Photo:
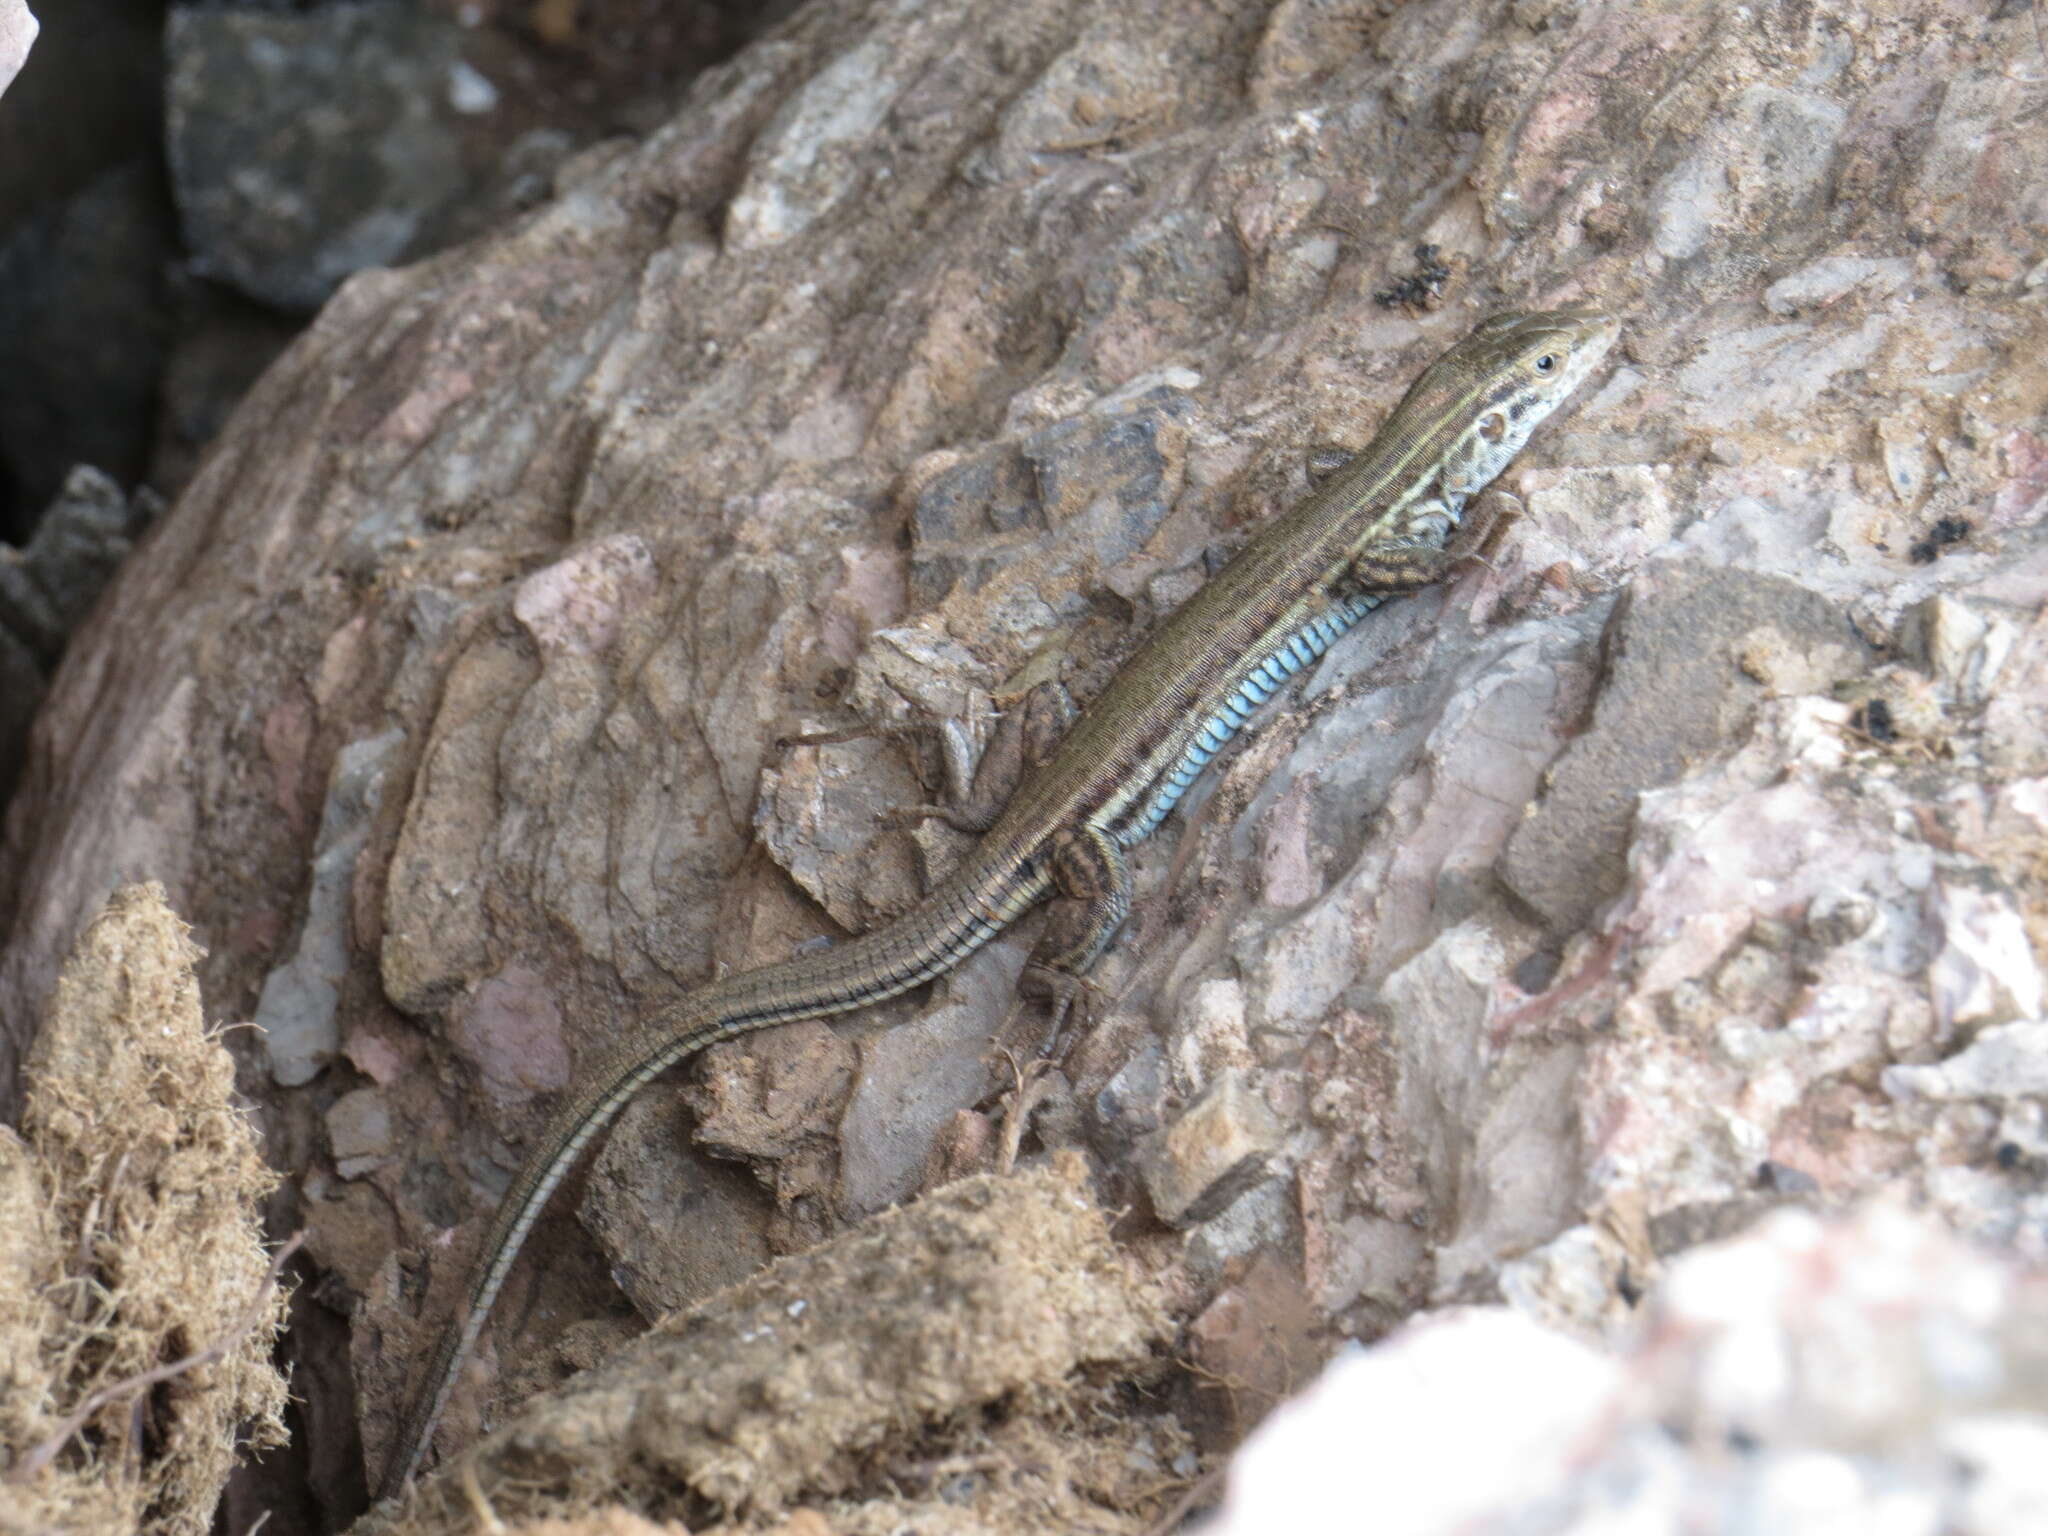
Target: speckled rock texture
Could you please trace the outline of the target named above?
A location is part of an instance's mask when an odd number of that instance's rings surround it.
[[[2025,10],[1979,0],[1631,4],[846,2],[815,4],[701,82],[665,129],[572,160],[548,202],[492,237],[405,270],[354,276],[263,381],[63,662],[0,848],[0,1020],[18,1033],[71,937],[116,879],[159,877],[207,943],[206,990],[263,1027],[234,1037],[354,1351],[304,1356],[298,1390],[359,1407],[373,1459],[499,1191],[580,1053],[715,969],[773,959],[904,910],[966,841],[894,814],[957,790],[1021,685],[1057,670],[1081,699],[1253,526],[1304,492],[1313,445],[1359,446],[1421,364],[1495,309],[1590,301],[1624,322],[1616,363],[1505,477],[1520,506],[1483,563],[1374,617],[1293,690],[1136,858],[1137,903],[1058,1074],[1029,1070],[1045,1029],[1012,1001],[1029,925],[926,993],[860,1017],[737,1040],[642,1096],[517,1268],[444,1446],[632,1325],[953,1174],[1081,1145],[1126,1244],[1170,1282],[1202,1380],[1231,1383],[1438,1305],[1502,1299],[1590,1339],[1630,1312],[1669,1256],[1780,1205],[1900,1189],[1969,1235],[2034,1253],[2044,1244],[2041,943],[2048,938],[2048,622],[2048,312],[2048,68]],[[1207,1396],[1222,1438],[1271,1395]],[[1171,1134],[1194,1105],[1228,1120]]]

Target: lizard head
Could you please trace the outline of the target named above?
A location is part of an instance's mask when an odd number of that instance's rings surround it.
[[[1486,355],[1482,366],[1497,376],[1508,375],[1533,399],[1558,404],[1581,384],[1606,355],[1619,333],[1618,321],[1588,309],[1500,313],[1480,323],[1465,344]]]
[[[1438,362],[1460,386],[1470,414],[1461,438],[1446,456],[1443,489],[1455,498],[1471,495],[1494,478],[1517,455],[1537,426],[1565,401],[1602,361],[1618,336],[1619,326],[1611,317],[1585,310],[1504,313],[1488,318]]]

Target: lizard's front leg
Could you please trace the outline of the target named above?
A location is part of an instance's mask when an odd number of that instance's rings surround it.
[[[903,821],[939,820],[963,832],[986,832],[995,822],[1027,772],[1049,758],[1078,713],[1064,685],[1056,680],[1033,685],[1018,703],[1004,711],[994,733],[975,770],[968,798],[962,803],[947,806],[927,805],[898,813]]]
[[[1337,584],[1339,592],[1367,591],[1394,594],[1411,592],[1436,584],[1461,562],[1475,557],[1501,523],[1501,498],[1486,497],[1474,509],[1478,514],[1462,518],[1441,498],[1414,505],[1405,520],[1408,536],[1379,543],[1352,561]]]

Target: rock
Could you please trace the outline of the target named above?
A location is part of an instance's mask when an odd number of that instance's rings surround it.
[[[1155,1040],[1150,1040],[1129,1056],[1096,1096],[1091,1107],[1098,1133],[1121,1151],[1127,1151],[1138,1139],[1159,1128],[1168,1087],[1162,1051]]]
[[[1936,593],[1904,614],[1899,631],[1902,646],[1954,700],[1965,706],[1981,705],[1991,697],[2000,671],[2018,643],[2018,630],[2010,620],[1987,616],[1945,594]]]
[[[2011,1536],[2033,1529],[2047,1491],[2048,1291],[2042,1273],[1958,1244],[1929,1220],[1880,1203],[1836,1222],[1787,1211],[1678,1262],[1648,1302],[1645,1326],[1611,1353],[1576,1343],[1506,1309],[1458,1309],[1414,1321],[1374,1348],[1343,1355],[1305,1395],[1270,1418],[1236,1460],[1217,1534],[1346,1527],[1369,1489],[1376,1532],[1433,1533],[1514,1526],[1539,1509],[1548,1528],[1578,1530],[1618,1522],[1631,1528],[1754,1531],[1861,1527],[1873,1519],[1912,1536],[1954,1531]]]
[[[1617,1409],[1624,1377],[1618,1364],[1559,1334],[1550,1333],[1505,1310],[1473,1309],[1419,1320],[1373,1350],[1342,1354],[1309,1391],[1274,1414],[1233,1461],[1225,1506],[1211,1528],[1220,1536],[1246,1536],[1274,1530],[1341,1529],[1357,1520],[1359,1496],[1370,1488],[1372,1529],[1388,1536],[1457,1531],[1532,1505],[1548,1496]],[[1480,1390],[1476,1367],[1481,1359],[1490,1363],[1489,1386]],[[1467,1448],[1446,1464],[1445,1445]]]
[[[846,1209],[865,1214],[910,1197],[919,1187],[934,1144],[959,1107],[980,1101],[997,1085],[988,1050],[988,1020],[1009,1002],[1026,955],[1018,945],[1001,943],[955,973],[947,1005],[926,1010],[918,1019],[865,1043],[853,1094],[838,1122],[843,1151],[838,1197]]]
[[[46,668],[54,666],[74,628],[83,620],[149,520],[161,512],[161,504],[146,491],[130,499],[112,478],[95,468],[83,465],[68,473],[61,495],[41,514],[32,540],[21,550],[0,547],[0,625]]]
[[[5,628],[0,628],[0,805],[4,805],[20,773],[32,722],[45,693],[45,678],[33,652]]]
[[[1830,255],[1773,282],[1764,292],[1764,308],[1781,318],[1828,305],[1863,287],[1879,293],[1894,293],[1912,280],[1913,264],[1904,258],[1880,259]]]
[[[26,548],[18,550],[0,544],[0,805],[4,807],[28,748],[29,729],[44,692],[45,682],[73,628],[81,621],[147,522],[161,510],[161,504],[146,490],[129,499],[107,475],[83,465],[70,473],[61,494],[42,516]]]
[[[1582,1223],[1500,1267],[1500,1297],[1523,1315],[1555,1331],[1594,1345],[1620,1342],[1636,1316],[1635,1305],[1645,1287],[1659,1272],[1654,1255],[1636,1251],[1605,1223]]]
[[[560,1007],[546,977],[532,968],[514,963],[481,980],[470,995],[451,1006],[449,1043],[471,1068],[496,1107],[503,1109],[524,1105],[538,1095],[566,1089],[572,1076]]]
[[[329,1109],[326,1116],[329,1149],[335,1161],[336,1171],[343,1179],[358,1179],[377,1165],[391,1151],[391,1118],[381,1090],[365,1087],[342,1095]]]
[[[1113,566],[1139,551],[1169,510],[1178,488],[1185,424],[1194,414],[1188,397],[1163,386],[1149,391],[1134,407],[1108,408],[1037,432],[1013,449],[965,463],[931,482],[912,510],[914,544],[911,565],[911,598],[922,606],[936,605],[953,592],[975,592],[996,581],[988,603],[998,613],[1012,612],[1025,633],[1043,624],[1039,594],[1008,596],[1001,576],[1012,562],[1003,553],[1007,544],[1041,545],[1055,529],[1064,529],[1075,555]],[[1028,573],[1033,582],[1059,575],[1056,568]]]
[[[2048,1095],[2048,1022],[2030,1020],[1983,1029],[1967,1047],[1939,1065],[1887,1067],[1882,1080],[1886,1091],[1895,1097],[1952,1100],[1978,1098],[2008,1100]]]
[[[1799,220],[1813,217],[1825,200],[1827,177],[1848,116],[1840,104],[1824,93],[1759,83],[1737,92],[1652,194],[1653,246],[1661,255],[1676,259],[1702,257],[1710,270],[1730,261],[1736,252],[1715,233],[1732,226],[1742,231],[1735,247],[1790,233]]]
[[[1282,1129],[1239,1072],[1228,1069],[1217,1076],[1206,1091],[1171,1124],[1147,1139],[1137,1154],[1155,1214],[1171,1226],[1194,1226],[1212,1217],[1267,1175],[1269,1162],[1281,1143]]]
[[[651,1320],[692,1305],[752,1275],[775,1257],[772,1199],[744,1165],[700,1157],[674,1134],[685,1118],[680,1091],[663,1084],[632,1106],[593,1163],[578,1214],[599,1242],[622,1256],[611,1276],[642,1316]]]
[[[478,102],[473,69],[461,59],[461,28],[436,14],[390,3],[324,7],[293,15],[234,9],[176,8],[168,18],[167,152],[186,238],[200,269],[279,309],[310,312],[352,271],[430,252],[451,237],[460,205],[477,193],[482,171],[468,160],[461,126]]]
[[[1928,981],[1937,1019],[1945,1034],[1959,1027],[2040,1017],[2044,1002],[2044,978],[2029,941],[2026,920],[2014,902],[2002,892],[1944,880],[1929,892],[1931,926],[1941,945],[1928,966]]]
[[[1501,872],[1512,890],[1560,933],[1580,929],[1625,877],[1623,858],[1638,793],[1673,781],[1692,761],[1740,735],[1755,704],[1774,693],[1821,692],[1865,663],[1867,652],[1843,615],[1810,591],[1786,580],[1668,563],[1633,584],[1604,638],[1604,674],[1593,718],[1547,774],[1547,789],[1509,841]]]
[[[195,473],[203,450],[225,426],[233,409],[261,374],[303,328],[300,322],[250,300],[224,284],[206,281],[181,267],[170,283],[171,337],[160,380],[155,434],[146,481],[168,500],[175,499]]]
[[[349,922],[357,866],[384,791],[386,772],[402,738],[390,732],[346,747],[336,760],[313,852],[313,880],[295,954],[267,975],[254,1012],[274,1080],[289,1087],[309,1082],[340,1049],[341,1027],[338,1011],[349,968]]]
[[[1188,1325],[1185,1342],[1210,1388],[1211,1410],[1221,1421],[1215,1438],[1222,1447],[1233,1447],[1263,1414],[1266,1403],[1291,1397],[1321,1366],[1326,1347],[1318,1337],[1317,1311],[1302,1290],[1299,1276],[1271,1250],[1248,1257],[1240,1279],[1224,1288]]]

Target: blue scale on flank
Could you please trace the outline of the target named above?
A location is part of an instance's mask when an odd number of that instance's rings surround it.
[[[1127,849],[1151,834],[1167,816],[1205,768],[1251,716],[1284,682],[1321,656],[1339,638],[1384,600],[1381,594],[1360,594],[1346,599],[1293,634],[1251,670],[1237,690],[1203,723],[1180,760],[1166,775],[1140,815],[1115,832],[1117,843]]]

